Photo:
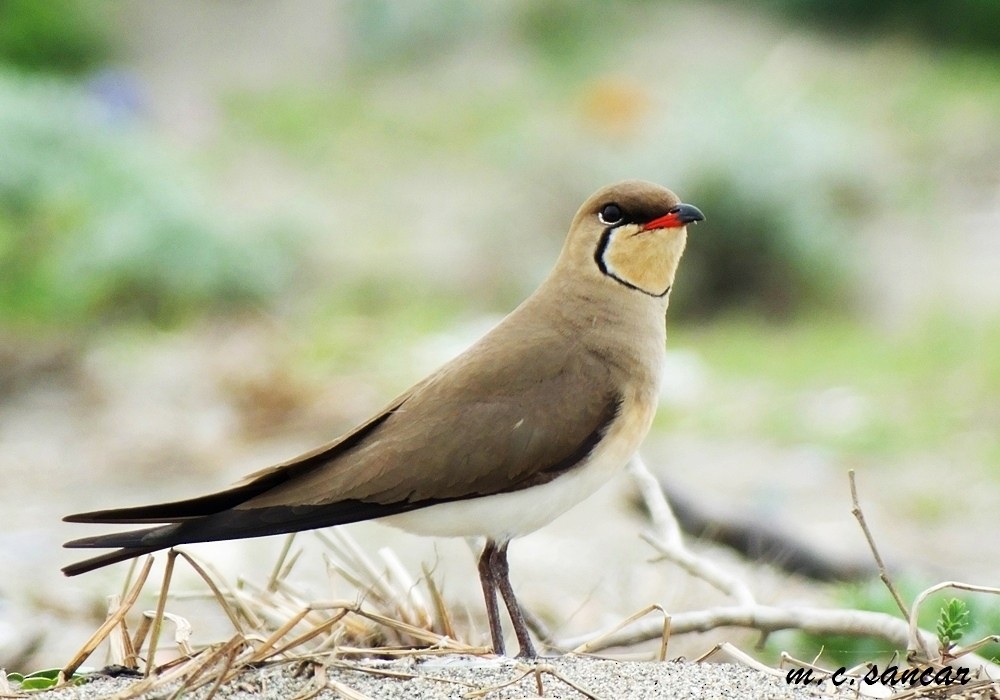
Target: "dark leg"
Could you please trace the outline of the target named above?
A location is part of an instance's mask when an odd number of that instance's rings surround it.
[[[494,550],[491,556],[491,566],[494,580],[499,589],[509,613],[520,646],[518,657],[523,658],[536,658],[537,654],[533,646],[521,608],[516,599],[509,577],[509,568],[507,558],[507,550],[508,542],[504,543],[498,546],[494,545]]]
[[[493,540],[487,539],[485,547],[479,560],[478,567],[485,600],[493,646],[494,653],[501,656],[505,656],[505,648],[502,629],[500,621],[497,597],[497,581],[492,565],[492,561],[497,552],[497,546]]]

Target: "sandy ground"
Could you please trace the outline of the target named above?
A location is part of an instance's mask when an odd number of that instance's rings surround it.
[[[747,700],[801,700],[807,698],[856,698],[861,682],[834,687],[817,677],[810,685],[800,685],[734,664],[625,662],[583,657],[565,657],[528,665],[508,659],[489,659],[450,656],[430,659],[389,661],[366,660],[327,665],[320,676],[312,669],[297,674],[291,665],[266,668],[245,674],[221,687],[215,698],[278,698],[301,697],[326,684],[326,689],[315,697],[393,700],[439,700],[481,697],[493,700],[542,698],[591,698],[641,700],[657,698],[696,699],[736,697]],[[99,697],[110,697],[138,687],[135,679],[100,679],[88,684],[43,694],[45,700],[92,700]],[[162,697],[173,690],[167,686],[142,697]],[[185,697],[204,698],[210,688],[203,688]]]

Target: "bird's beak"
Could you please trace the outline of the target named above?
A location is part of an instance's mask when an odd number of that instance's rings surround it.
[[[696,207],[692,205],[682,203],[675,206],[666,214],[643,225],[641,229],[643,231],[666,228],[678,228],[690,223],[704,220],[705,218],[701,211]]]

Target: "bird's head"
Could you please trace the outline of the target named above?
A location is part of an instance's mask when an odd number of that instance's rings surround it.
[[[696,207],[684,203],[671,191],[653,183],[631,180],[606,187],[592,195],[581,207],[574,218],[560,261],[560,267],[569,266],[572,274],[586,276],[600,275],[628,290],[654,297],[665,297],[673,283],[677,267],[685,247],[687,224],[703,220],[704,216]]]

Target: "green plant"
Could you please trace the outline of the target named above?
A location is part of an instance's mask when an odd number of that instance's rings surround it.
[[[7,673],[6,677],[8,681],[19,684],[19,690],[43,690],[52,688],[59,684],[58,679],[61,669],[59,668],[54,668],[35,671],[27,674],[13,673]],[[81,672],[76,672],[68,679],[68,683],[77,684],[83,681],[85,674]]]
[[[947,650],[959,641],[971,624],[970,612],[965,602],[956,598],[952,598],[944,602],[940,609],[936,630],[939,643],[942,649]]]

